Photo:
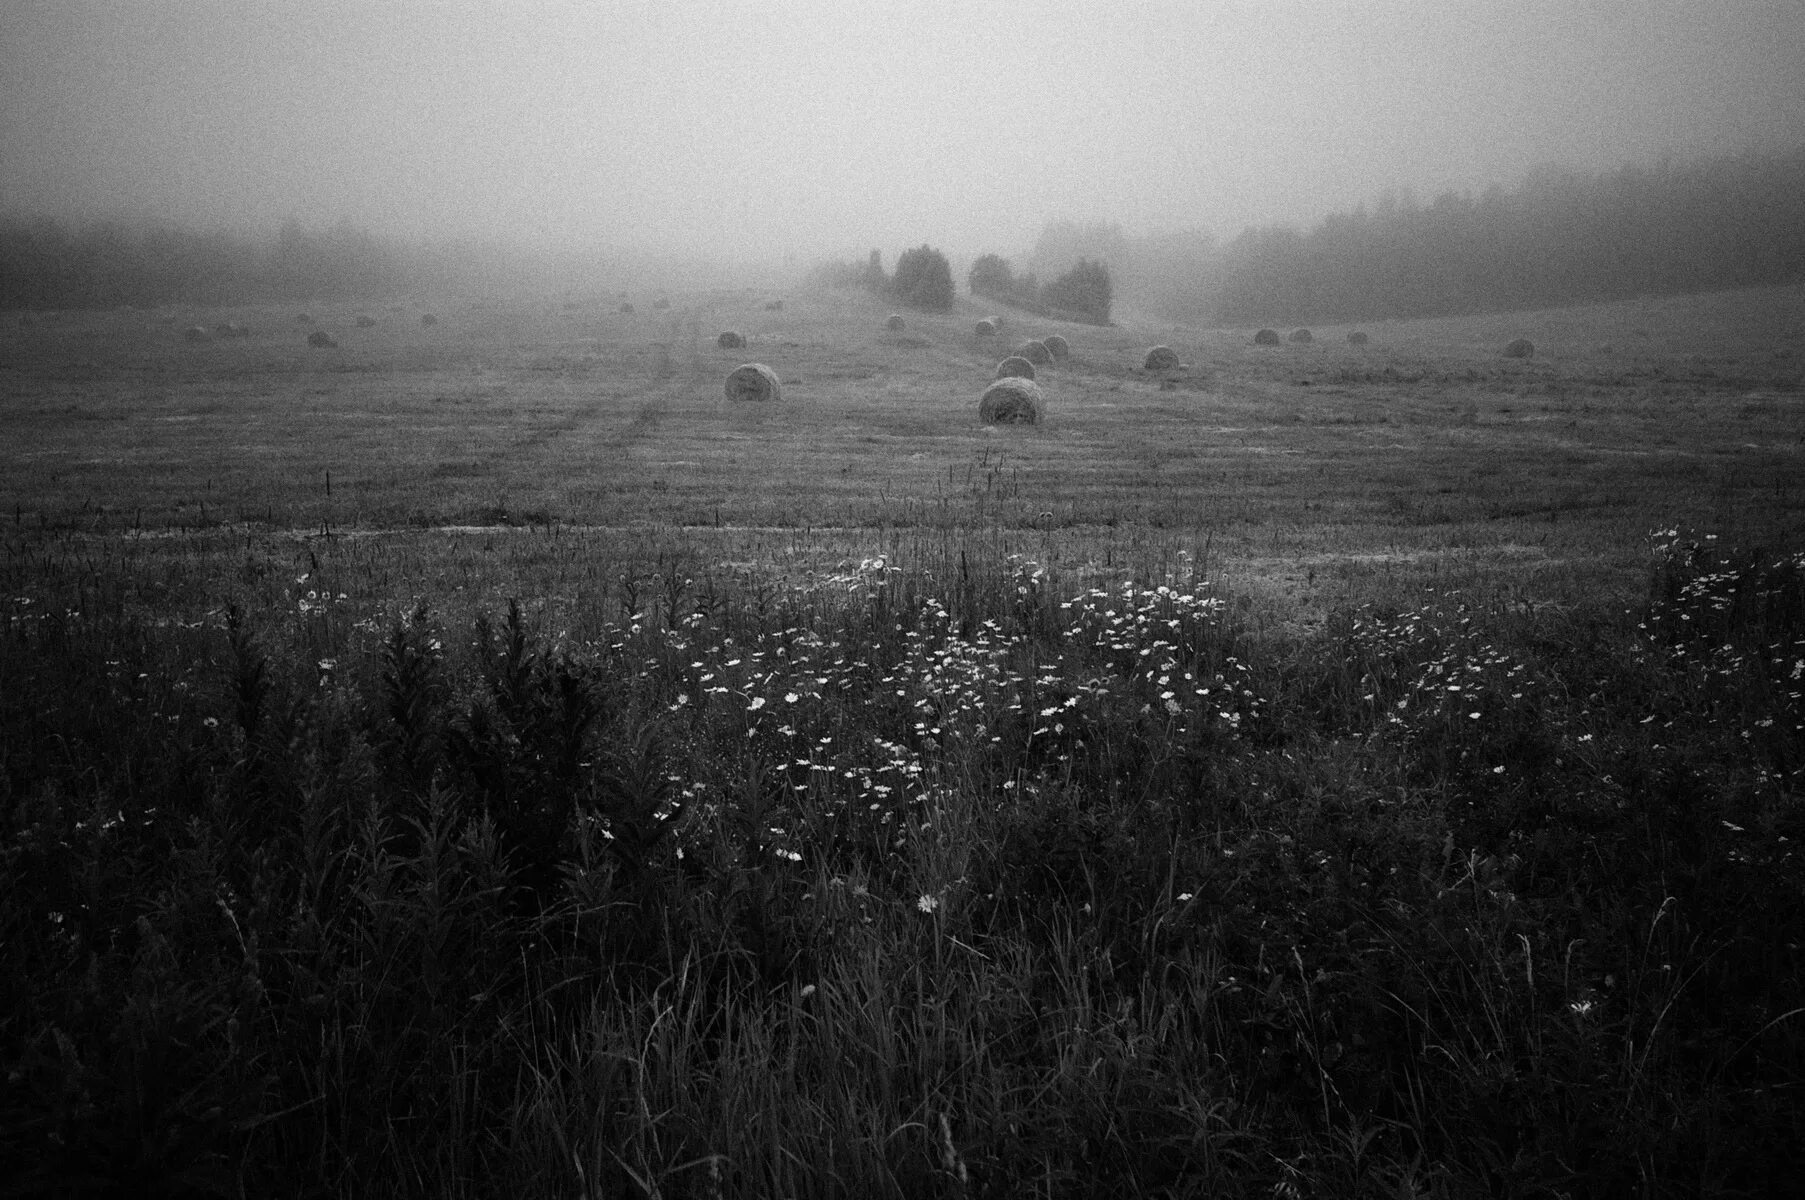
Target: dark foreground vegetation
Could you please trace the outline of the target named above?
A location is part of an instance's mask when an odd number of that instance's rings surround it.
[[[1662,535],[1639,607],[1549,610],[1429,591],[1411,608],[1341,610],[1320,633],[1257,636],[1187,570],[1090,590],[955,546],[931,562],[871,561],[816,586],[718,586],[677,569],[623,580],[587,630],[539,627],[516,607],[456,624],[339,575],[327,542],[290,589],[282,560],[247,543],[236,601],[188,619],[75,541],[14,542],[5,563],[0,708],[0,1155],[22,1193],[148,1195],[1015,1196],[1774,1195],[1796,1167],[1805,1046],[1804,839],[1805,560]]]

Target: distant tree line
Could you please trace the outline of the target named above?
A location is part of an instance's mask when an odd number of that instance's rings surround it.
[[[1210,315],[1221,324],[1237,324],[1279,318],[1303,322],[1421,316],[1526,308],[1805,279],[1805,149],[1783,158],[1742,157],[1624,168],[1600,175],[1544,167],[1511,192],[1495,186],[1478,197],[1449,191],[1423,207],[1406,198],[1388,197],[1375,209],[1333,214],[1303,235],[1283,228],[1251,229],[1222,248],[1205,288]]]
[[[494,255],[466,245],[420,248],[386,241],[345,223],[317,233],[290,221],[270,240],[188,229],[165,223],[130,224],[108,220],[73,229],[48,217],[0,217],[0,307],[37,309],[158,305],[180,303],[218,305],[293,300],[382,297],[438,284],[493,266]]]
[[[1224,244],[1198,232],[1131,238],[1113,224],[1060,222],[1046,226],[1028,260],[1036,270],[1087,256],[1110,265],[1124,301],[1159,316],[1224,325],[1353,321],[1499,311],[1805,280],[1805,152],[1804,148],[1778,157],[1743,155],[1588,173],[1551,167],[1535,170],[1515,189],[1495,186],[1478,195],[1447,191],[1425,206],[1406,194],[1389,194],[1373,206],[1332,214],[1305,232],[1281,225],[1251,228]]]
[[[932,311],[945,311],[951,308],[955,293],[949,261],[943,253],[924,243],[921,247],[904,251],[898,258],[894,273],[885,273],[879,251],[874,249],[864,263],[829,261],[817,265],[808,276],[815,282],[838,287],[859,287],[911,307]]]
[[[968,275],[968,285],[972,293],[1036,313],[1096,324],[1109,324],[1113,298],[1113,283],[1108,265],[1101,259],[1081,258],[1062,273],[1043,285],[1033,270],[1017,275],[1007,260],[994,253],[987,253],[975,261]]]

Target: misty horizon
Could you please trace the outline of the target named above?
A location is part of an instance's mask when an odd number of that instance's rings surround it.
[[[1356,15],[1303,4],[1245,5],[994,3],[979,16],[949,4],[885,5],[853,12],[825,4],[756,5],[735,0],[701,7],[660,4],[409,5],[398,11],[343,3],[279,9],[192,2],[155,5],[24,3],[0,12],[0,209],[69,219],[162,221],[266,237],[291,221],[311,231],[349,226],[411,243],[465,240],[534,250],[795,264],[932,242],[958,257],[1025,250],[1050,221],[1108,222],[1136,234],[1195,229],[1224,240],[1249,227],[1308,224],[1396,193],[1425,198],[1517,184],[1538,167],[1593,172],[1664,159],[1791,151],[1805,122],[1805,15],[1795,4],[1639,5],[1606,0],[1525,6],[1377,4]]]

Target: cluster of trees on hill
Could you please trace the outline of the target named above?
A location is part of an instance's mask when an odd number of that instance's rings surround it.
[[[1098,323],[1108,323],[1113,297],[1113,285],[1107,266],[1101,261],[1082,259],[1067,271],[1051,280],[1041,288],[1041,300],[1044,306],[1056,313],[1074,313]]]
[[[1222,325],[1351,321],[1497,311],[1805,280],[1805,149],[1777,157],[1741,156],[1586,173],[1558,168],[1539,168],[1512,190],[1496,185],[1478,196],[1448,191],[1426,205],[1400,193],[1326,218],[1305,232],[1284,225],[1253,228],[1222,244],[1199,232],[1130,238],[1113,224],[1060,222],[1045,228],[1027,261],[1035,270],[1089,256],[1110,266],[1123,299],[1157,315]]]
[[[950,265],[944,254],[924,244],[920,247],[903,252],[899,257],[888,287],[888,294],[899,302],[924,310],[945,311],[952,307],[955,294]]]
[[[951,308],[955,295],[950,264],[943,252],[925,244],[903,252],[898,258],[894,273],[884,272],[880,252],[874,249],[863,264],[840,261],[825,261],[812,269],[809,278],[815,282],[840,287],[861,287],[911,307],[933,311],[945,311]]]
[[[1109,324],[1114,292],[1109,266],[1100,258],[1094,260],[1082,257],[1062,273],[1045,284],[1040,283],[1037,272],[1029,271],[1017,276],[1007,259],[990,252],[975,260],[968,277],[968,285],[973,295],[982,296],[1037,313],[1097,324]]]
[[[838,260],[822,260],[809,270],[807,277],[810,282],[831,287],[860,288],[881,294],[888,282],[888,276],[883,267],[880,251],[873,249],[865,262]]]
[[[1109,274],[1113,297],[1125,297],[1138,307],[1156,313],[1179,313],[1194,305],[1196,294],[1210,277],[1218,247],[1213,238],[1200,231],[1166,232],[1131,238],[1116,224],[1100,221],[1084,223],[1064,220],[1046,224],[1026,258],[1031,272],[1050,273],[1078,261],[1100,263]]]
[[[1114,290],[1109,268],[1100,260],[1081,259],[1044,285],[1033,272],[1017,276],[1006,259],[993,253],[980,256],[970,270],[968,281],[972,294],[997,300],[1036,313],[1101,324],[1108,324]],[[951,308],[955,292],[949,261],[943,253],[925,244],[900,254],[893,274],[884,271],[880,252],[873,249],[865,262],[825,261],[810,271],[811,281],[831,286],[863,288],[906,305],[940,312]]]
[[[979,257],[973,264],[968,274],[968,287],[972,295],[995,299],[1015,306],[1033,309],[1038,303],[1040,286],[1038,278],[1032,271],[1017,276],[1008,260],[994,253],[988,253]]]

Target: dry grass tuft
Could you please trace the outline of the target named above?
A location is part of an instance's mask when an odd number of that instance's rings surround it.
[[[980,399],[979,416],[987,424],[1034,424],[1038,422],[1045,395],[1037,384],[1030,378],[1010,376],[998,379],[989,386]]]
[[[1013,355],[1002,360],[997,366],[994,378],[999,380],[1012,377],[1033,380],[1037,377],[1034,364],[1026,358],[1018,355]]]
[[[776,401],[782,398],[780,380],[774,371],[766,365],[758,363],[743,364],[729,373],[725,380],[724,391],[727,398],[733,401]]]

